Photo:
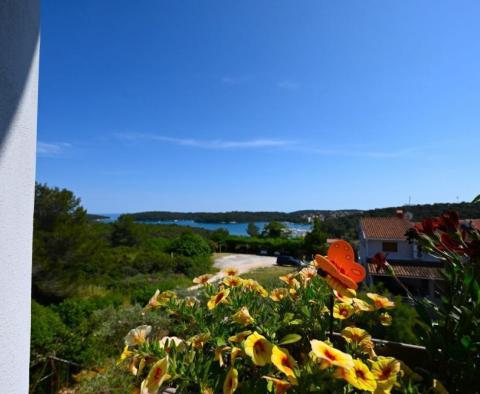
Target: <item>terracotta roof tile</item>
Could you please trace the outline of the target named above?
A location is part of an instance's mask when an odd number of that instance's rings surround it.
[[[415,266],[405,265],[391,265],[397,277],[402,278],[424,279],[435,280],[442,280],[444,279],[440,271],[441,269],[437,267]],[[384,271],[377,272],[375,264],[369,263],[368,264],[369,271],[372,276],[391,276]]]
[[[365,217],[360,219],[360,226],[366,238],[371,239],[403,240],[405,240],[405,234],[407,230],[413,227],[413,223],[406,219],[394,217]]]

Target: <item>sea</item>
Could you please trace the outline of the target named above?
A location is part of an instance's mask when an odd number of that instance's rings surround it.
[[[222,228],[227,229],[231,235],[235,235],[244,236],[248,235],[247,231],[248,223],[228,222],[230,223],[218,223],[198,222],[191,220],[170,220],[168,221],[149,221],[143,223],[154,224],[173,224],[181,226],[186,226],[202,228],[209,230],[216,230]],[[283,222],[291,232],[293,236],[304,236],[306,232],[311,230],[311,224],[302,224],[287,222]],[[103,222],[113,222],[122,214],[102,214],[100,215],[105,216],[109,219],[102,219]],[[269,222],[258,221],[254,224],[262,231],[264,227]]]

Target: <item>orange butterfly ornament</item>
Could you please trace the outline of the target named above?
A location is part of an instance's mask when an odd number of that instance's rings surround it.
[[[366,273],[364,268],[362,265],[355,261],[355,256],[353,248],[349,243],[343,240],[339,240],[332,243],[328,249],[327,256],[317,255],[315,257],[315,265],[329,275],[342,283],[345,287],[356,290],[358,286],[357,284],[365,279]]]

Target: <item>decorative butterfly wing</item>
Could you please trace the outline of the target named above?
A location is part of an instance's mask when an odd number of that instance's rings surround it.
[[[339,240],[331,244],[327,254],[328,258],[320,255],[315,256],[317,266],[331,276],[335,278],[348,288],[357,289],[357,283],[361,282],[365,277],[366,273],[364,267],[355,261],[355,255],[353,249],[349,243],[343,240]]]

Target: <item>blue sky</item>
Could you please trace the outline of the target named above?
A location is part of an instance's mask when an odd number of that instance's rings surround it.
[[[43,0],[38,137],[37,180],[75,191],[90,212],[128,212],[150,210],[209,211],[368,208],[402,205],[411,197],[413,203],[468,201],[480,192],[480,46],[479,1],[319,1],[101,0],[63,1]]]

